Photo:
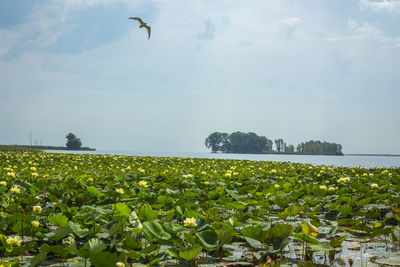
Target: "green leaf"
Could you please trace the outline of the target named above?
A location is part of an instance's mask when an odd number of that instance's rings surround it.
[[[48,220],[55,225],[60,226],[66,226],[70,225],[68,223],[68,218],[64,215],[60,214],[56,214],[58,215],[55,215],[49,218]]]
[[[218,236],[214,230],[208,230],[198,233],[196,233],[196,235],[199,239],[200,243],[205,250],[209,251],[213,251],[217,249],[219,245],[219,240]]]
[[[113,205],[113,209],[115,209],[119,216],[128,216],[130,213],[131,212],[128,206],[124,203],[115,203],[117,204]]]
[[[66,226],[61,226],[54,230],[54,231],[47,234],[47,237],[51,240],[57,241],[62,239],[67,236],[71,233],[72,233],[72,229],[70,227]]]
[[[320,242],[320,241],[308,235],[300,233],[293,233],[292,236],[297,239],[303,242],[310,244],[319,244]]]
[[[140,252],[141,253],[147,256],[153,255],[154,254],[159,250],[161,246],[159,245],[151,245],[149,246],[148,246],[142,249]]]
[[[258,241],[263,242],[265,239],[266,231],[264,231],[262,226],[247,226],[249,227],[244,227],[241,231],[243,235],[243,236],[258,240]]]
[[[344,217],[345,217],[351,214],[352,212],[352,207],[346,206],[342,207],[340,210],[340,215]]]
[[[154,220],[157,216],[157,213],[147,204],[141,207],[140,207],[137,214],[142,221],[150,221]]]
[[[0,231],[1,231],[5,232],[7,228],[8,224],[8,217],[6,213],[0,212]]]
[[[268,236],[274,240],[279,239],[283,239],[289,237],[293,231],[293,227],[289,224],[283,223],[281,224],[277,224],[273,226],[270,227],[267,232]]]
[[[80,224],[70,221],[69,224],[69,226],[75,235],[76,235],[80,238],[84,238],[87,234],[89,231],[90,230],[86,228],[82,229]]]
[[[150,238],[155,239],[167,240],[171,239],[171,235],[165,231],[159,223],[154,221],[148,221],[143,223],[143,229],[144,231]]]
[[[97,197],[101,197],[104,196],[104,193],[103,193],[96,188],[97,187],[92,186],[88,186],[87,189],[90,193]]]
[[[164,229],[168,232],[175,235],[176,234],[180,232],[182,232],[186,230],[187,229],[183,226],[179,224],[168,223],[164,223],[163,226]]]
[[[12,250],[13,250],[11,245],[7,243],[7,241],[6,237],[2,234],[0,234],[0,239],[3,246],[7,252],[12,252]]]
[[[314,244],[316,245],[312,244],[309,246],[315,251],[322,251],[326,253],[328,253],[332,250],[335,249],[329,244],[331,243],[326,242],[322,242],[324,243]]]
[[[100,239],[96,238],[93,238],[88,241],[89,249],[89,251],[92,253],[97,253],[103,251],[106,247],[107,249],[107,245],[103,243]]]
[[[189,261],[195,259],[201,251],[202,250],[202,246],[199,245],[191,247],[182,249],[179,253],[179,257],[185,260]]]
[[[31,259],[30,264],[30,265],[34,267],[39,266],[42,262],[46,260],[48,252],[49,251],[41,251],[41,252]]]
[[[254,248],[261,249],[265,248],[263,244],[259,241],[255,239],[248,237],[243,237],[250,246]]]
[[[355,219],[352,219],[346,218],[344,219],[339,219],[338,221],[338,225],[341,226],[350,226],[355,225],[360,223],[360,221]]]
[[[63,246],[59,245],[54,245],[50,246],[46,244],[44,244],[40,247],[40,251],[43,252],[51,252],[61,257],[64,257],[68,255],[69,253]]]
[[[142,229],[142,225],[136,213],[137,212],[132,211],[129,216],[128,219],[129,222],[131,227],[133,228],[137,228]]]
[[[344,236],[342,237],[336,237],[330,240],[330,242],[329,242],[332,247],[334,248],[341,247],[342,242],[348,237]]]
[[[100,252],[90,256],[90,263],[96,267],[105,267],[116,266],[116,263],[119,262],[125,262],[124,258],[113,253],[105,252]]]

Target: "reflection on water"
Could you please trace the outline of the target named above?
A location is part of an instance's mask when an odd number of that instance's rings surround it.
[[[46,152],[68,153],[91,154],[107,154],[118,155],[141,156],[170,157],[199,158],[233,159],[263,161],[273,161],[288,162],[307,163],[315,165],[330,165],[335,166],[356,167],[360,166],[369,168],[384,167],[400,167],[400,157],[392,156],[362,156],[356,155],[334,156],[312,155],[287,155],[265,154],[239,154],[217,153],[212,153],[200,152],[196,153],[174,152],[148,152],[126,151],[101,150],[93,151],[60,151],[50,150]]]

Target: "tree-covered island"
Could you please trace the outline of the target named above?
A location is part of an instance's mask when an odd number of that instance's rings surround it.
[[[253,132],[246,133],[238,131],[230,134],[221,132],[215,132],[209,135],[205,140],[205,144],[207,148],[211,148],[212,153],[220,152],[225,153],[265,154],[275,154],[279,153],[286,154],[297,154],[320,155],[343,155],[342,150],[342,145],[338,144],[311,140],[312,141],[303,142],[294,147],[294,145],[289,145],[281,138],[273,141],[263,136],[259,136]]]

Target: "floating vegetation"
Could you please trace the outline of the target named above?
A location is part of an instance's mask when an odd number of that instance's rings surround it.
[[[0,252],[2,256],[0,265],[13,266],[28,264],[35,266],[52,264],[74,266],[124,266],[137,265],[262,266],[342,266],[349,265],[360,266],[399,265],[400,229],[400,168],[376,168],[372,169],[322,166],[284,162],[275,162],[182,158],[167,158],[77,154],[34,153],[30,152],[0,152]]]

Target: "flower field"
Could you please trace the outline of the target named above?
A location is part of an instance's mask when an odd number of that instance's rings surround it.
[[[143,265],[268,266],[358,266],[400,265],[400,168],[379,168],[373,169],[319,166],[293,163],[231,160],[141,157],[128,156],[59,154],[34,152],[0,152],[0,244],[1,266],[40,265],[75,266],[139,266]]]

